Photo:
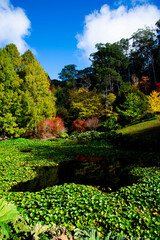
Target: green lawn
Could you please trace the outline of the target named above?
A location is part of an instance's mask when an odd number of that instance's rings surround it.
[[[150,134],[159,135],[160,133],[160,120],[158,117],[157,119],[149,121],[147,121],[137,124],[129,126],[119,130],[117,130],[117,134],[118,133],[133,135],[142,135],[140,134],[147,135],[152,135]]]

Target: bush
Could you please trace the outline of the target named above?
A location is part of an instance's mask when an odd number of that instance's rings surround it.
[[[78,119],[74,121],[73,122],[72,126],[75,132],[79,132],[79,133],[87,131],[86,130],[86,122],[80,119]]]
[[[98,140],[109,139],[110,133],[103,132],[99,132],[94,130],[90,131],[88,131],[80,133],[73,133],[69,138],[69,140],[71,140],[77,143],[88,143],[93,141],[94,140]]]
[[[58,117],[57,117],[53,119],[46,119],[42,121],[38,128],[38,136],[43,137],[45,137],[58,136],[58,135],[66,132],[66,130],[64,126],[64,123],[62,119]]]
[[[119,123],[117,121],[117,116],[112,115],[112,116],[105,121],[102,125],[104,129],[104,131],[116,130],[117,129],[121,127]]]
[[[86,129],[91,130],[96,130],[98,128],[99,124],[99,119],[95,117],[91,117],[93,118],[87,119],[85,123],[86,123]]]

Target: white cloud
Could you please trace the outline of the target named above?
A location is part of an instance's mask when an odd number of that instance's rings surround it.
[[[10,0],[0,0],[0,46],[1,48],[8,44],[12,43],[16,44],[17,47],[20,52],[20,53],[24,53],[29,47],[24,39],[26,35],[27,36],[30,35],[29,28],[30,30],[30,22],[25,13],[23,9],[19,8],[14,8],[14,7],[10,2]]]
[[[82,35],[78,33],[76,37],[78,41],[77,47],[83,52],[84,56],[88,58],[91,53],[95,52],[95,43],[105,43],[107,42],[112,43],[118,41],[123,38],[130,38],[132,34],[140,28],[144,28],[146,26],[155,27],[155,24],[160,17],[160,10],[156,6],[152,5],[139,5],[135,7],[128,9],[123,5],[117,8],[118,9],[111,10],[109,6],[106,4],[101,7],[100,11],[95,11],[91,14],[87,15],[85,18],[85,23]]]

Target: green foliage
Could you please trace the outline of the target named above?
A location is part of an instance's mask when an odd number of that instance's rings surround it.
[[[141,98],[133,93],[129,93],[126,97],[126,99],[124,103],[120,106],[123,110],[117,108],[117,110],[120,116],[124,117],[127,121],[131,122],[137,120],[141,118],[143,113],[145,112],[143,111],[145,110],[141,109],[141,105],[142,103]]]
[[[66,65],[62,70],[60,74],[59,72],[59,76],[62,81],[71,80],[69,81],[74,81],[76,78],[77,73],[76,66],[77,65],[71,64],[70,65]]]
[[[22,105],[21,101],[22,97],[22,92],[20,89],[22,82],[23,82],[19,77],[15,71],[10,57],[5,49],[3,50],[0,49],[0,132],[3,138],[5,138],[6,134],[8,136],[18,137],[22,134],[23,134],[25,130],[24,130],[23,126],[20,125],[18,119],[22,109]]]
[[[66,139],[70,136],[65,132],[64,133],[60,133],[59,136],[61,138]]]
[[[111,106],[112,106],[116,99],[116,95],[112,93],[109,93],[106,97],[106,105],[107,109]]]
[[[28,231],[28,228],[25,222],[20,215],[17,210],[16,206],[12,204],[6,202],[5,200],[1,199],[0,200],[0,237],[3,239],[10,239],[14,236],[12,234],[14,230],[17,233],[24,231]]]
[[[2,138],[9,137],[19,137],[23,135],[27,130],[37,132],[37,127],[41,120],[45,118],[50,118],[55,116],[55,98],[51,94],[49,90],[49,82],[46,74],[43,69],[34,57],[31,51],[29,49],[22,57],[14,44],[11,44],[6,46],[2,51],[0,48],[0,133]]]
[[[88,229],[86,229],[82,231],[79,230],[79,228],[77,232],[75,229],[75,233],[74,236],[75,236],[77,240],[81,240],[79,239],[86,240],[84,239],[88,240],[92,239],[93,240],[101,240],[101,239],[96,229],[92,228]]]
[[[116,43],[110,44],[111,43],[101,44],[101,43],[96,45],[98,51],[92,54],[91,55],[92,64],[95,70],[97,81],[97,88],[106,95],[110,92],[115,92],[118,90],[119,86],[122,81],[122,77],[121,77],[120,73],[127,68],[128,64],[128,59],[123,52],[123,50],[120,44]]]
[[[0,161],[0,188],[1,186],[0,196],[11,202],[16,204],[19,211],[29,225],[34,226],[38,221],[43,225],[50,225],[51,223],[60,224],[71,229],[73,226],[77,228],[84,229],[90,227],[94,227],[105,237],[111,230],[113,235],[127,235],[128,238],[135,237],[136,239],[145,237],[151,239],[159,239],[159,193],[160,169],[157,167],[160,157],[159,153],[153,152],[147,153],[140,150],[138,152],[134,151],[128,151],[125,145],[125,151],[105,146],[106,142],[102,144],[99,141],[95,144],[92,140],[90,145],[78,145],[62,140],[56,142],[21,139],[7,141],[0,142],[0,150],[1,154]],[[107,161],[110,159],[114,162],[118,163],[119,161],[124,164],[128,164],[132,175],[139,179],[133,185],[125,187],[121,187],[118,191],[109,193],[104,193],[95,187],[69,183],[50,187],[34,192],[25,191],[21,192],[14,192],[14,186],[21,182],[23,183],[31,180],[35,183],[37,173],[35,167],[54,166],[60,162],[74,160],[77,154],[85,156],[90,153],[93,156],[105,156]],[[49,180],[47,175],[46,180]]]
[[[22,71],[25,77],[24,78],[24,101],[26,107],[25,110],[24,118],[26,118],[27,124],[27,128],[35,131],[35,134],[37,134],[37,127],[40,122],[44,119],[49,118],[55,116],[55,99],[49,90],[49,82],[47,78],[47,74],[45,73],[43,69],[38,62],[34,59],[31,59],[33,60],[26,65],[24,65],[24,66],[21,71]]]
[[[123,88],[122,88],[120,93],[117,99],[116,105],[117,105],[116,109],[119,114],[120,122],[123,124],[130,123],[134,121],[138,120],[144,117],[147,113],[148,107],[148,103],[146,95],[145,95],[137,89],[130,87],[129,88],[125,87]]]
[[[73,110],[78,110],[79,114],[79,118],[86,119],[93,117],[100,117],[103,111],[103,107],[101,101],[101,99],[97,93],[93,91],[88,91],[83,88],[78,89],[80,90],[74,91],[70,91],[70,98]]]
[[[21,59],[20,54],[16,46],[17,45],[12,44],[6,45],[5,49],[4,47],[4,52],[5,50],[8,56],[9,57],[10,57],[12,65],[13,65],[15,71],[19,74],[21,63]]]
[[[102,127],[103,125],[103,129],[106,131],[115,130],[121,127],[119,123],[116,121],[118,120],[116,115],[113,115],[109,117],[106,121],[101,124]]]
[[[147,27],[143,28],[145,29],[139,29],[134,33],[133,33],[131,38],[132,40],[131,60],[131,66],[135,69],[136,73],[136,75],[141,75],[144,70],[149,67],[149,64],[152,64],[152,71],[154,72],[153,56],[154,50],[156,46],[156,39],[155,30],[151,28]]]
[[[94,130],[90,130],[92,131],[88,131],[80,133],[72,133],[74,134],[70,135],[69,140],[73,141],[77,143],[88,143],[94,141],[92,140],[97,140],[106,139],[108,136],[108,134],[103,132],[99,132]]]

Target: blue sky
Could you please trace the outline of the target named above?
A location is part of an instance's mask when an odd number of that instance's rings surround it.
[[[67,1],[63,0],[41,0],[37,1],[33,0],[0,0],[0,47],[2,48],[7,44],[12,42],[16,44],[20,52],[22,53],[29,48],[34,52],[35,56],[41,65],[51,78],[51,79],[58,78],[58,74],[66,64],[75,64],[79,70],[84,68],[90,65],[89,56],[90,53],[95,51],[94,45],[98,42],[114,42],[119,40],[123,37],[128,37],[139,28],[141,28],[145,25],[154,27],[155,22],[160,18],[160,5],[159,0],[155,0],[151,1],[147,0],[119,0],[121,1],[87,0],[76,1],[70,0]]]

